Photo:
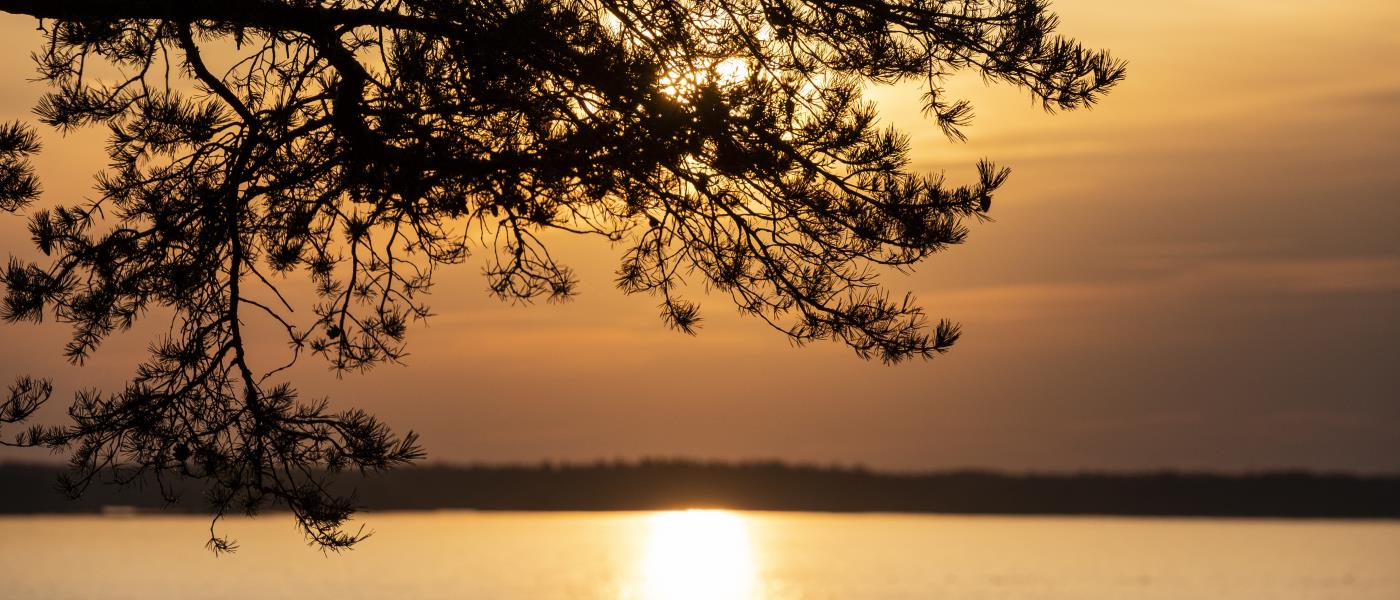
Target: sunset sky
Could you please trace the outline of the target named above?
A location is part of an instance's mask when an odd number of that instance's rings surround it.
[[[290,374],[306,397],[329,396],[336,406],[366,408],[402,431],[418,431],[433,462],[583,460],[660,456],[854,463],[899,470],[983,467],[1013,470],[1295,468],[1400,473],[1400,33],[1400,4],[1391,0],[1176,2],[1168,5],[1104,0],[1058,0],[1063,32],[1129,61],[1128,79],[1092,110],[1048,115],[1017,89],[960,76],[948,87],[977,108],[968,143],[952,143],[921,116],[917,89],[876,89],[882,115],[913,136],[916,167],[967,183],[984,156],[1014,170],[990,212],[996,222],[975,225],[968,242],[923,263],[915,274],[886,280],[893,292],[912,291],[931,314],[961,322],[965,336],[948,356],[892,366],[864,361],[834,342],[797,348],[758,320],[739,317],[727,296],[701,297],[704,325],[696,338],[668,330],[658,318],[655,298],[623,295],[612,284],[619,250],[593,239],[558,239],[555,248],[581,275],[580,296],[566,304],[508,305],[489,297],[478,259],[442,271],[430,302],[436,316],[410,332],[408,364],[337,378],[311,357]],[[162,323],[148,323],[109,344],[83,369],[63,362],[64,326],[0,325],[0,381],[25,373],[55,377],[60,393],[41,416],[56,423],[74,388],[120,386]],[[92,130],[66,136],[43,129],[44,151],[36,161],[48,201],[71,203],[92,193],[92,175],[104,164],[102,132]],[[0,14],[0,122],[25,119],[43,89],[27,56],[40,44],[34,20]],[[34,257],[23,218],[0,213],[0,253]],[[283,346],[273,344],[260,358],[267,367],[286,361]],[[47,459],[41,451],[6,452],[0,459]]]

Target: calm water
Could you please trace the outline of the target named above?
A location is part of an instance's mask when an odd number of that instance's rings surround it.
[[[376,535],[348,555],[325,556],[304,546],[285,515],[230,520],[225,529],[243,545],[236,555],[215,558],[202,549],[207,521],[191,517],[0,517],[0,599],[130,598],[149,599],[239,598],[354,599],[364,598],[721,600],[900,599],[1231,599],[1400,599],[1400,522],[1365,522],[975,517],[686,511],[666,513],[389,513],[364,515]]]

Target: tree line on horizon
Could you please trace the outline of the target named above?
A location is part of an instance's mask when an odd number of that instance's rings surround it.
[[[877,472],[863,466],[797,465],[774,461],[729,462],[680,459],[489,465],[432,465],[401,469],[363,478],[344,478],[338,491],[354,498],[359,508],[378,511],[453,509],[540,511],[572,510],[589,511],[718,508],[744,510],[1044,515],[1189,516],[1308,518],[1400,518],[1400,474],[1366,476],[1353,474],[1280,471],[1240,474],[1164,471],[1128,473],[1007,473],[979,469],[914,473]],[[138,483],[122,488],[104,486],[77,500],[67,500],[52,485],[63,469],[59,466],[0,464],[0,513],[94,512],[109,506],[189,512],[205,505],[197,501],[168,504],[159,493]],[[180,491],[194,501],[204,491],[191,486]]]

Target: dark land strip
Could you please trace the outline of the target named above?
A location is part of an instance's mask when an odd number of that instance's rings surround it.
[[[889,473],[851,467],[820,467],[768,462],[729,463],[682,460],[647,460],[643,461],[523,465],[428,466],[400,469],[368,477],[341,473],[337,483],[342,491],[353,491],[357,504],[368,510],[414,510],[459,509],[546,511],[650,510],[688,508],[715,508],[790,511],[1054,515],[1190,516],[1308,518],[1400,518],[1400,475],[1368,476],[1298,472],[1239,474],[1172,472],[1039,474],[1012,474],[984,471]],[[153,486],[93,486],[79,499],[69,500],[54,486],[64,467],[46,465],[0,464],[0,513],[84,513],[119,506],[140,511],[203,512],[202,490],[189,483],[177,504],[168,505]]]

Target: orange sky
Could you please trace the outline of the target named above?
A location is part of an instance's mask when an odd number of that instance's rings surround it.
[[[966,336],[947,357],[891,367],[865,362],[832,343],[797,349],[758,321],[739,318],[724,296],[704,301],[705,326],[694,339],[663,327],[651,297],[626,297],[612,287],[615,251],[593,240],[561,240],[557,247],[582,276],[579,298],[565,305],[510,306],[488,298],[478,261],[443,271],[431,304],[438,316],[411,333],[408,364],[337,380],[311,359],[293,374],[305,394],[370,409],[398,428],[419,430],[432,460],[481,461],[679,456],[859,463],[901,469],[977,466],[1013,469],[1308,468],[1400,472],[1400,150],[1400,4],[1386,0],[1178,2],[1167,7],[1109,0],[1059,0],[1064,32],[1130,60],[1129,79],[1094,110],[1046,116],[1020,91],[961,77],[950,88],[972,99],[978,114],[966,144],[951,144],[918,113],[916,90],[878,90],[884,117],[914,134],[916,166],[966,182],[978,157],[989,157],[1015,170],[992,210],[997,222],[976,226],[969,242],[926,262],[915,275],[887,281],[895,291],[913,290],[933,315],[961,321]],[[113,341],[83,370],[62,362],[63,327],[0,324],[0,381],[24,372],[57,377],[61,389],[118,385],[139,359],[152,328]],[[71,202],[91,191],[91,176],[103,162],[101,132],[61,136],[44,130],[45,150],[37,162],[49,200]],[[0,16],[0,120],[25,119],[42,86],[32,83],[33,21]],[[0,252],[31,255],[22,218],[0,214]],[[6,452],[1,457],[39,459],[39,454]],[[57,418],[63,396],[44,415]]]

